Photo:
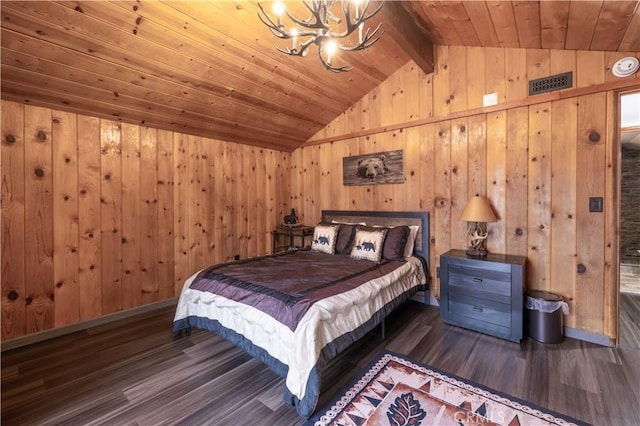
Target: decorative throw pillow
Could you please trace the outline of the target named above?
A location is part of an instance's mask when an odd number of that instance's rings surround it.
[[[413,255],[414,248],[415,242],[420,226],[416,225],[412,225],[408,227],[410,228],[410,233],[411,234],[409,234],[405,248],[404,257],[409,257]]]
[[[314,229],[314,233],[311,248],[312,251],[330,254],[334,254],[337,237],[338,225],[316,225]]]
[[[409,227],[403,225],[390,228],[388,231],[384,241],[383,252],[383,258],[389,260],[404,260],[404,254],[405,248],[410,231]]]
[[[349,254],[352,247],[356,229],[355,225],[344,224],[340,224],[337,236],[335,251],[336,254]]]
[[[335,220],[331,222],[340,226],[338,233],[335,251],[336,254],[349,254],[352,247],[356,229],[356,225],[365,225],[364,222],[355,223],[339,222]]]
[[[374,231],[369,231],[358,229],[355,236],[353,248],[352,247],[350,256],[355,259],[362,259],[380,263],[382,256],[384,242],[387,231],[387,229],[382,229]]]

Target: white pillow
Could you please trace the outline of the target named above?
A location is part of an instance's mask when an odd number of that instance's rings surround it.
[[[353,259],[363,259],[379,263],[382,257],[384,240],[388,229],[384,229],[373,231],[368,231],[357,229],[350,255]]]
[[[339,227],[338,225],[315,225],[311,249],[313,251],[321,253],[334,254],[337,237],[337,231]]]
[[[416,225],[411,225],[410,227],[409,225],[410,231],[405,248],[404,257],[406,258],[412,256],[413,254],[415,242],[420,226]],[[423,241],[423,244],[428,243]]]

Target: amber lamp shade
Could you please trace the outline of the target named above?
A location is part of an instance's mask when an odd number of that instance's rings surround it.
[[[466,253],[471,256],[486,256],[487,252],[484,246],[488,234],[486,226],[487,222],[494,222],[498,220],[487,198],[478,195],[473,197],[469,200],[462,213],[460,219],[468,222],[468,233],[470,244]]]

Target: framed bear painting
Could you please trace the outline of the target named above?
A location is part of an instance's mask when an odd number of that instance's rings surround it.
[[[403,150],[396,150],[355,156],[343,157],[343,182],[344,186],[357,185],[384,184],[391,184],[404,183],[405,181],[403,166]]]

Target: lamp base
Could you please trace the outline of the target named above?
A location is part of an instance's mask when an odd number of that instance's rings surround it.
[[[468,235],[470,240],[470,244],[467,249],[466,254],[470,256],[483,257],[487,255],[487,252],[484,246],[485,241],[488,235],[486,223],[482,222],[468,222]]]
[[[479,257],[483,257],[487,256],[487,251],[482,246],[480,247],[469,247],[465,253],[469,256]]]

